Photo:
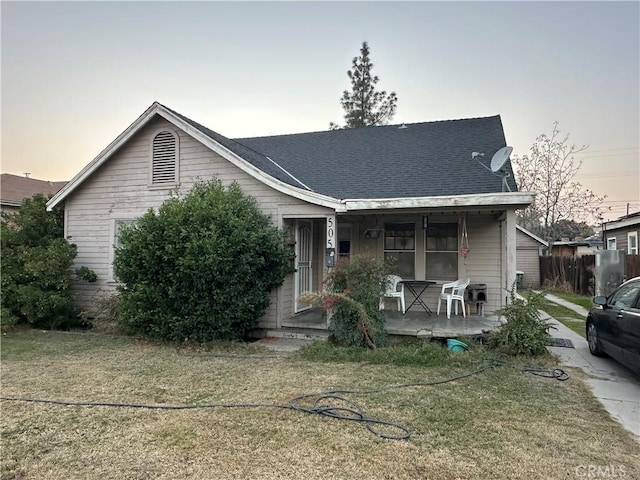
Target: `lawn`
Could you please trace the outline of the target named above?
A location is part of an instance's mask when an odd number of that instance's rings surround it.
[[[371,433],[363,424],[279,408],[207,408],[176,410],[70,406],[5,400],[1,401],[2,479],[92,479],[115,478],[156,479],[419,479],[477,478],[481,479],[582,478],[590,466],[608,466],[630,478],[640,478],[640,454],[636,440],[609,417],[584,384],[580,371],[570,370],[571,379],[564,382],[523,372],[523,365],[534,363],[553,368],[553,357],[538,359],[508,359],[506,364],[449,383],[343,394],[360,405],[368,416],[406,426],[412,435],[406,440],[385,440]],[[392,385],[426,383],[467,374],[490,363],[490,354],[479,347],[456,355],[432,344],[418,344],[362,355],[338,349],[332,359],[331,349],[319,343],[299,353],[277,353],[252,347],[223,345],[200,349],[179,349],[174,346],[103,334],[30,331],[9,332],[2,340],[2,395],[68,401],[175,405],[273,403],[286,406],[296,396],[335,389],[366,390]]]
[[[573,310],[553,302],[545,298],[542,300],[541,309],[550,316],[554,318],[569,328],[583,337],[586,337],[586,325],[585,327],[586,318],[582,316]]]
[[[580,306],[588,310],[593,306],[593,296],[589,296],[581,295],[575,293],[571,293],[556,291],[550,291],[553,295],[557,296],[565,300]]]

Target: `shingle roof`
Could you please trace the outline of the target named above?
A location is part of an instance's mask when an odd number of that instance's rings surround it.
[[[489,171],[490,160],[495,152],[506,145],[500,116],[335,130],[263,137],[229,139],[168,108],[164,107],[203,133],[266,173],[286,183],[339,199],[372,199],[475,194],[502,192],[502,177]],[[508,175],[507,181],[511,191],[517,191],[510,160],[503,166]],[[470,158],[473,151],[484,153],[484,157]]]
[[[60,190],[67,182],[53,182],[41,180],[6,173],[0,175],[1,179],[0,188],[0,195],[2,204],[19,206],[25,198],[29,198],[38,193],[41,193],[45,195],[54,194]]]
[[[402,127],[394,125],[266,137],[236,139],[236,141],[268,156],[315,191],[337,198],[388,198],[454,195],[502,192],[502,178],[478,163],[478,159],[488,166],[494,153],[506,145],[500,116],[480,118],[407,124]],[[508,180],[511,191],[517,191],[510,162],[504,166],[510,175]],[[484,157],[470,158],[473,151],[485,153]]]
[[[266,173],[284,182],[302,188],[306,187],[298,181],[297,181],[285,172],[270,160],[265,155],[234,140],[223,136],[217,133],[181,114],[165,106],[164,107],[223,146]]]

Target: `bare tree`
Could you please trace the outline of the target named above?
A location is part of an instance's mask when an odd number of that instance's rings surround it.
[[[593,221],[601,216],[604,211],[602,203],[606,196],[598,196],[575,181],[575,177],[582,165],[582,161],[576,161],[573,156],[589,148],[585,145],[579,147],[569,141],[569,134],[561,136],[557,120],[553,125],[551,136],[544,134],[539,135],[530,149],[530,155],[514,156],[513,160],[520,191],[536,192],[535,200],[526,210],[518,212],[518,222],[525,228],[537,234],[549,242],[549,249],[558,237],[563,220],[584,221]]]

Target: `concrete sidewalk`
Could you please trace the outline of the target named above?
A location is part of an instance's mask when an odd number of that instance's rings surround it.
[[[551,337],[570,339],[576,348],[554,347],[547,347],[550,352],[558,356],[562,364],[571,367],[581,368],[588,376],[587,382],[596,396],[613,418],[617,420],[640,441],[640,378],[625,367],[610,358],[602,358],[591,355],[585,339],[552,317],[549,321],[555,328],[550,331]],[[572,309],[586,319],[588,311],[582,307],[563,300],[555,296],[547,294],[546,299]]]

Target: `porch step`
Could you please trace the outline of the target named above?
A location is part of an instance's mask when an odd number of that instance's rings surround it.
[[[282,329],[278,329],[264,330],[263,333],[265,337],[284,338],[307,340],[325,340],[329,337],[329,333],[326,331],[310,329],[290,328],[284,328]]]

